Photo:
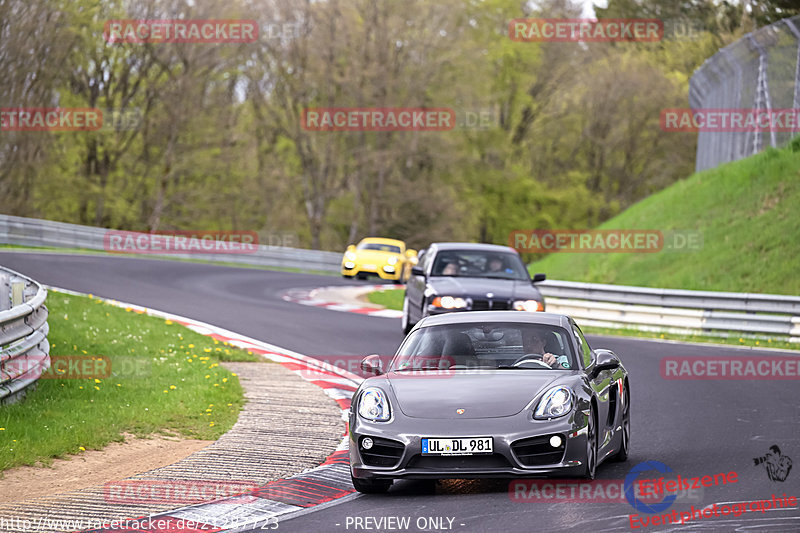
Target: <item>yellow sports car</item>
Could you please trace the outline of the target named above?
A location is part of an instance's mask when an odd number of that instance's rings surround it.
[[[377,276],[382,279],[394,281],[396,283],[404,283],[409,277],[411,267],[417,263],[417,252],[412,249],[407,249],[405,244],[402,240],[369,237],[362,240],[356,245],[349,245],[344,253],[341,270],[342,275],[346,278],[357,277],[362,280],[370,276]]]

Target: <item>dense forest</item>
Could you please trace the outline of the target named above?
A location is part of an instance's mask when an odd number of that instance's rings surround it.
[[[201,229],[296,233],[302,246],[337,250],[365,235],[400,237],[419,247],[435,240],[461,239],[505,243],[511,229],[593,227],[640,199],[692,173],[696,136],[660,130],[660,109],[686,106],[690,74],[717,50],[758,27],[799,12],[792,0],[726,2],[717,0],[613,0],[595,11],[600,18],[658,18],[664,22],[664,38],[657,42],[517,42],[508,37],[509,20],[527,17],[580,17],[581,5],[564,0],[533,2],[505,0],[135,0],[0,0],[0,108],[67,107],[119,110],[137,118],[129,123],[87,132],[0,131],[0,209],[2,213],[138,231]],[[248,19],[258,23],[258,38],[250,42],[213,44],[113,43],[103,36],[107,21],[122,19]],[[311,131],[300,124],[304,109],[323,107],[416,107],[453,109],[459,125],[449,131]]]

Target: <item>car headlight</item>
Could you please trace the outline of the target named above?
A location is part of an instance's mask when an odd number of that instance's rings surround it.
[[[362,392],[359,401],[358,412],[360,416],[366,419],[374,421],[386,421],[390,419],[391,415],[391,411],[388,400],[385,394],[381,389],[374,387],[368,387]]]
[[[573,395],[569,388],[562,386],[557,386],[549,390],[540,400],[534,411],[534,418],[542,420],[557,418],[566,415],[572,410],[573,400]]]
[[[347,251],[344,255],[346,259],[350,260],[351,261],[355,261],[357,257],[355,253],[351,251]]]
[[[532,300],[517,300],[513,302],[513,310],[533,312],[542,311],[543,307],[542,302],[536,300],[530,299]]]
[[[390,256],[387,260],[387,264],[390,265],[394,265],[398,262],[398,258],[394,256]]]
[[[462,298],[458,297],[447,296],[435,297],[431,303],[435,307],[439,307],[445,309],[453,309],[466,308],[467,304],[466,300]]]

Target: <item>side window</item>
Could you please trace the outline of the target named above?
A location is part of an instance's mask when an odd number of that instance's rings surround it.
[[[590,365],[592,360],[591,357],[592,353],[589,345],[578,326],[573,324],[573,331],[575,335],[582,353],[583,363],[583,367],[586,368]]]
[[[419,266],[423,271],[427,272],[429,267],[431,258],[431,254],[426,250],[422,250],[424,251],[420,252],[421,257],[419,261]]]

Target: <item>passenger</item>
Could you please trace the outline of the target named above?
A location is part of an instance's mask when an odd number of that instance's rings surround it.
[[[492,256],[488,259],[487,264],[488,268],[487,273],[493,273],[504,272],[506,271],[505,266],[503,261],[500,257],[496,256]]]

